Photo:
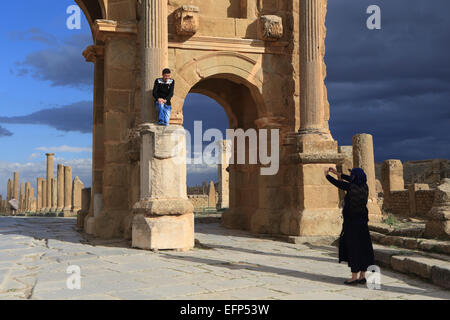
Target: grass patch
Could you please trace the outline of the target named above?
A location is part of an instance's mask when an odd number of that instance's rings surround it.
[[[389,213],[388,217],[383,219],[383,223],[384,223],[390,226],[393,226],[400,223],[400,222],[394,215],[390,214]]]

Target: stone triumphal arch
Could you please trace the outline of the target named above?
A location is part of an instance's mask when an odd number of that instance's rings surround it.
[[[93,179],[90,213],[84,219],[85,231],[102,238],[124,237],[132,240],[133,246],[146,249],[185,249],[194,246],[194,229],[193,208],[186,195],[186,164],[172,160],[185,157],[185,139],[182,128],[184,99],[191,92],[202,93],[218,101],[224,108],[230,121],[230,128],[280,129],[280,160],[278,174],[271,176],[259,175],[259,165],[230,165],[230,207],[223,217],[224,227],[244,229],[257,233],[293,235],[334,235],[340,231],[339,193],[324,177],[323,168],[343,164],[344,156],[329,131],[329,107],[324,79],[326,75],[325,59],[325,21],[327,0],[75,0],[84,12],[91,27],[94,43],[83,52],[86,60],[95,64],[94,86]],[[154,81],[165,67],[171,67],[176,84],[170,127],[156,126],[151,92]]]

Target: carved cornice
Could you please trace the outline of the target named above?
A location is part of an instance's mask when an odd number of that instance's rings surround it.
[[[175,48],[196,50],[209,51],[228,51],[248,53],[262,53],[283,54],[287,54],[286,47],[290,44],[287,42],[279,41],[272,43],[269,47],[264,40],[251,39],[229,38],[219,37],[197,36],[191,37],[189,40],[182,42],[177,41],[169,34],[169,48]]]
[[[91,62],[95,63],[100,60],[103,60],[104,58],[104,46],[100,45],[90,45],[92,46],[88,46],[83,52],[83,55],[87,62]]]
[[[96,20],[94,24],[94,33],[96,41],[105,41],[108,37],[115,36],[133,36],[137,34],[137,26],[136,22],[132,22],[120,21],[121,22],[110,20]]]

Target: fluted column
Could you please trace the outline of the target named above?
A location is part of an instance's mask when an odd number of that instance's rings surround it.
[[[186,148],[185,141],[185,133],[182,127],[173,125],[164,128],[156,124],[156,113],[154,113],[152,92],[154,80],[161,75],[163,69],[168,67],[168,16],[167,1],[151,0],[143,0],[142,42],[142,102],[141,115],[143,124],[140,131],[142,137],[140,169],[141,194],[140,200],[133,208],[134,216],[132,226],[132,246],[144,249],[189,249],[194,246],[193,207],[187,198],[186,185],[186,166],[184,161]],[[163,174],[170,183],[163,182]],[[179,150],[178,155],[168,150]]]
[[[19,209],[18,212],[24,212],[25,198],[25,183],[22,182],[20,185],[19,205]]]
[[[11,179],[8,179],[7,192],[8,192],[7,195],[7,201],[11,200],[12,198],[13,190],[12,186],[12,182]]]
[[[300,0],[300,19],[301,23],[300,34],[300,85],[301,89],[300,94],[301,103],[300,108],[300,133],[321,135],[326,140],[332,140],[328,126],[328,104],[326,96],[326,90],[324,82],[326,72],[324,63],[325,47],[325,38],[326,34],[325,21],[327,0]]]
[[[48,207],[46,206],[47,200],[47,184],[48,184],[46,180],[44,178],[42,181],[42,205],[41,212],[44,213],[48,212]]]
[[[46,153],[47,159],[47,187],[46,191],[47,195],[47,200],[45,206],[49,211],[52,211],[52,189],[53,169],[53,164],[54,154]]]
[[[14,197],[17,201],[19,198],[19,176],[18,172],[14,172],[13,192],[13,199]]]
[[[64,215],[70,215],[70,214],[72,207],[72,168],[68,166],[64,166]]]
[[[43,199],[43,188],[42,190],[43,184],[43,178],[37,178],[37,196],[36,211],[38,212],[42,209]]]
[[[168,67],[168,24],[167,20],[168,14],[167,1],[155,0],[142,0],[143,7],[142,38],[142,46],[143,50],[142,55],[142,85],[143,99],[142,118],[143,122],[156,122],[155,113],[153,112],[153,100],[152,93],[154,81],[157,77],[160,77],[164,68]]]
[[[51,212],[57,212],[57,180],[58,179],[54,178],[50,181],[52,181],[51,190],[52,195],[51,208]]]
[[[64,167],[62,164],[58,164],[57,169],[57,212],[62,212],[64,208]]]
[[[22,211],[27,212],[31,211],[30,210],[30,206],[31,188],[31,184],[28,182],[26,182],[25,187],[25,193],[24,210]]]

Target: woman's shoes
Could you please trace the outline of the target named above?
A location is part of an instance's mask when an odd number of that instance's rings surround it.
[[[349,285],[356,285],[358,284],[360,280],[358,279],[354,280],[346,280],[344,283],[344,284]]]
[[[364,277],[363,279],[349,280],[347,280],[343,283],[347,285],[366,284],[367,282],[367,281]]]

